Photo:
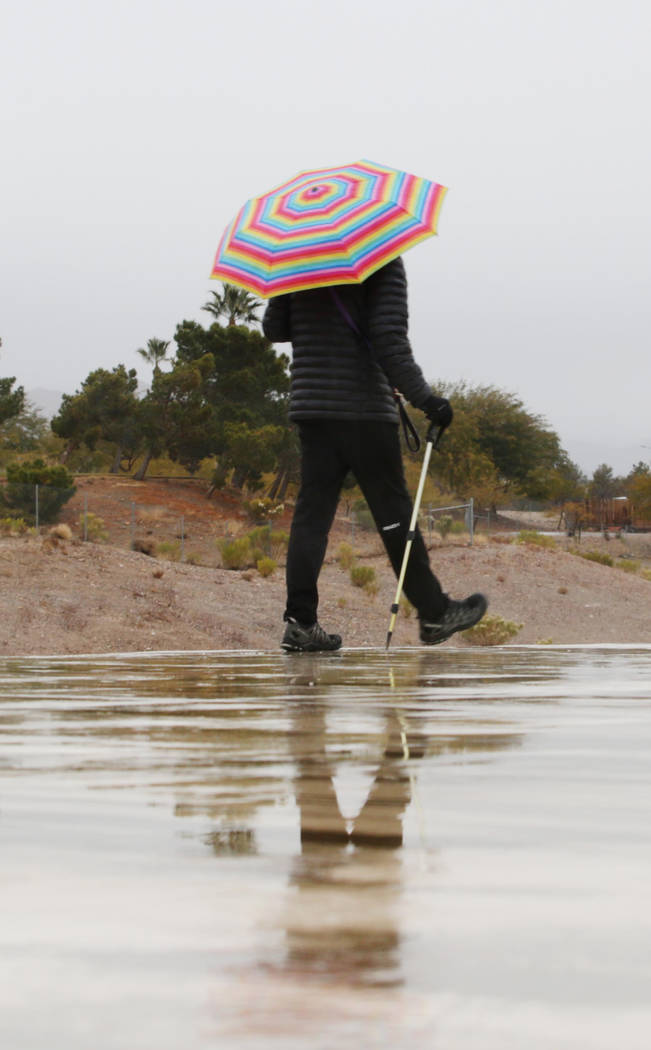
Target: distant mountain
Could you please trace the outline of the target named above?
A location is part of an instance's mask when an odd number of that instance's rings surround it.
[[[26,398],[49,420],[58,412],[64,392],[43,388],[36,388],[26,391]]]

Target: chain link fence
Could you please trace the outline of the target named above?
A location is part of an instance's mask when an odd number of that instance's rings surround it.
[[[170,486],[168,492],[162,478],[147,487],[147,494],[135,487],[130,479],[113,480],[110,489],[92,476],[82,479],[73,490],[44,485],[19,485],[0,481],[0,534],[19,534],[31,529],[41,533],[56,522],[67,526],[75,539],[84,542],[105,543],[172,560],[212,566],[221,566],[223,543],[251,534],[253,545],[258,552],[282,562],[287,537],[282,525],[244,521],[239,503],[233,500],[232,514],[225,512],[223,500],[217,507],[208,500],[205,487],[185,481],[183,486]],[[471,498],[468,502],[442,506],[424,505],[419,513],[419,527],[429,547],[441,536],[473,546],[477,530],[491,531],[491,512],[478,513]],[[382,550],[382,544],[366,504],[346,508],[343,504],[331,538],[331,546],[344,539],[368,553]]]

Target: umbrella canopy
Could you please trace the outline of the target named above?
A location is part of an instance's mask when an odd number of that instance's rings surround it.
[[[432,181],[364,160],[342,167],[306,171],[268,193],[248,201],[224,232],[210,276],[242,287],[264,298],[279,294],[324,286],[359,282],[416,243],[436,233],[437,220],[446,188]]]

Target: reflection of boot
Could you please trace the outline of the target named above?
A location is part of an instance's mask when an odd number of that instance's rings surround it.
[[[399,848],[403,843],[403,827],[402,818],[411,798],[410,780],[405,765],[405,744],[398,721],[395,717],[388,720],[387,737],[383,760],[377,772],[367,800],[354,822],[351,840],[353,844],[389,848]]]
[[[312,770],[308,771],[306,762],[302,768],[300,777],[296,785],[296,799],[301,815],[300,837],[301,843],[320,842],[347,844],[349,840],[346,824],[340,812],[332,777],[332,772],[326,763],[315,763]]]
[[[295,713],[291,739],[297,755],[297,773],[295,781],[295,795],[300,814],[300,830],[301,842],[323,842],[347,844],[349,840],[345,822],[340,812],[333,781],[333,771],[326,755],[325,740],[325,714],[322,707],[301,706]]]

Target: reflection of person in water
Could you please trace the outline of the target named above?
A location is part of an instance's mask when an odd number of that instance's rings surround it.
[[[402,862],[399,850],[403,842],[403,816],[412,796],[407,762],[410,743],[395,712],[386,714],[384,746],[369,794],[357,817],[349,821],[342,816],[334,784],[335,769],[326,749],[325,707],[321,704],[302,703],[293,709],[291,740],[296,764],[295,795],[300,814],[301,851],[291,868],[290,885],[295,888],[285,920],[287,943],[286,966],[333,980],[339,979],[372,985],[400,983],[399,941],[397,906],[402,884]]]

